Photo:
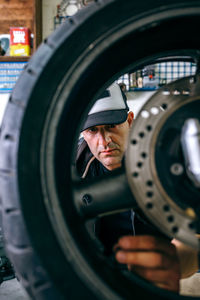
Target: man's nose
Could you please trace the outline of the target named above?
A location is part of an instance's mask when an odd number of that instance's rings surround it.
[[[111,138],[109,133],[105,131],[103,131],[99,133],[99,140],[100,144],[104,145],[102,146],[106,146],[111,142]]]

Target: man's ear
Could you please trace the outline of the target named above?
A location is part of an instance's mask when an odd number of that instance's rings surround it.
[[[84,130],[81,134],[85,141],[85,135]]]
[[[129,125],[129,127],[131,127],[134,119],[134,114],[131,110],[128,114],[127,120]]]

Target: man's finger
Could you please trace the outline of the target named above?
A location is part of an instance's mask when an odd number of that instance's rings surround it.
[[[155,251],[159,251],[167,254],[168,255],[173,256],[176,254],[176,250],[175,246],[165,239],[147,235],[148,236],[127,236],[120,238],[116,246],[115,245],[116,249],[120,248],[124,250],[131,250],[135,251],[140,250]]]
[[[125,264],[129,264],[142,267],[151,268],[155,268],[166,269],[170,267],[172,263],[172,259],[168,256],[160,252],[144,251],[124,251],[120,250],[116,252],[116,260],[120,263]]]
[[[149,281],[156,283],[168,285],[175,287],[179,287],[180,273],[178,266],[179,265],[175,266],[172,266],[172,268],[163,270],[164,269],[158,269],[146,268],[130,266],[129,269],[130,270]]]

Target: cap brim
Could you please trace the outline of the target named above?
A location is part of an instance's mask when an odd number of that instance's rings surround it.
[[[83,127],[82,130],[83,131],[91,127],[101,125],[115,124],[119,124],[125,122],[127,118],[127,111],[126,109],[124,110],[113,110],[100,112],[89,115],[88,116],[86,122],[85,122]]]

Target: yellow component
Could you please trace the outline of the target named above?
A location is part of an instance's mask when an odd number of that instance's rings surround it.
[[[30,56],[31,52],[31,50],[30,45],[25,45],[20,44],[16,45],[10,45],[10,56]]]
[[[195,212],[192,208],[188,207],[185,211],[186,215],[194,219],[196,217],[196,213]]]

